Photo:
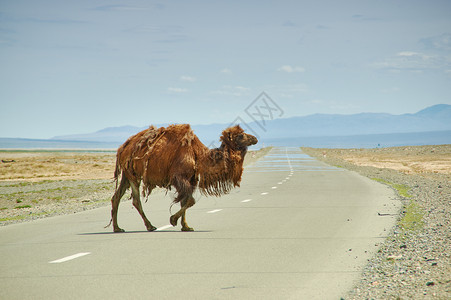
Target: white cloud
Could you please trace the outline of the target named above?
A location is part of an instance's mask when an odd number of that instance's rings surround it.
[[[104,12],[111,11],[133,11],[146,10],[149,8],[135,6],[123,5],[102,5],[104,6],[99,6],[94,8],[94,10],[99,11],[106,11]]]
[[[400,52],[396,55],[400,56],[404,56],[409,57],[420,55],[420,54],[416,52],[406,51],[402,51],[404,52]]]
[[[229,68],[225,68],[221,70],[220,73],[227,74],[232,74],[232,70],[229,69]]]
[[[297,66],[284,65],[279,68],[276,70],[289,73],[300,72],[305,72],[305,68]]]
[[[240,86],[224,86],[220,89],[212,92],[214,94],[232,96],[238,97],[242,96],[249,95],[251,89],[246,87]]]
[[[166,90],[168,90],[168,92],[173,93],[184,93],[188,92],[188,89],[182,88],[176,88],[170,87]]]
[[[406,70],[418,73],[429,69],[435,69],[448,68],[451,66],[451,62],[442,56],[434,55],[429,55],[422,53],[410,51],[402,51],[391,57],[386,58],[378,62],[371,64],[372,67],[380,69],[387,69],[391,71],[399,71]]]
[[[181,81],[190,82],[195,82],[197,79],[195,77],[187,76],[183,75],[185,76],[181,76],[180,79]]]
[[[250,88],[248,88],[240,86],[236,86],[235,88],[234,86],[234,89],[241,92],[245,92],[250,91]]]

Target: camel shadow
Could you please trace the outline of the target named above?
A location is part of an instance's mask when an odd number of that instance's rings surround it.
[[[144,233],[148,234],[169,233],[177,233],[190,234],[201,233],[205,233],[214,232],[212,231],[207,230],[187,231],[186,232],[171,230],[163,230],[153,231],[151,232],[144,230],[140,231],[127,231],[119,233],[111,232],[112,231],[106,232],[92,232],[82,233],[76,234],[80,236],[101,235],[117,235],[138,234],[144,234]]]

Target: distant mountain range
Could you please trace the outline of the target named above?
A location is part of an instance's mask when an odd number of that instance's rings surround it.
[[[262,140],[269,140],[325,136],[330,137],[381,134],[426,132],[451,130],[451,105],[439,104],[424,109],[414,114],[393,115],[386,113],[365,113],[345,115],[335,114],[315,114],[306,116],[266,120],[264,126],[254,121],[241,126],[247,131],[255,134]],[[73,135],[57,136],[51,140],[94,142],[122,143],[130,136],[146,128],[146,127],[123,126],[106,128],[93,133]],[[212,124],[210,125],[191,125],[194,131],[205,144],[218,141],[221,131],[231,124]],[[157,126],[165,126],[168,124],[153,124]]]
[[[367,148],[412,145],[451,144],[451,105],[440,104],[429,107],[413,114],[394,115],[385,113],[365,113],[345,115],[333,114],[317,114],[305,116],[270,120],[263,122],[250,122],[241,124],[244,130],[259,137],[259,142],[256,149],[265,145],[284,146],[304,146],[334,148]],[[38,148],[49,149],[117,149],[128,137],[148,127],[123,126],[106,128],[96,132],[84,134],[57,136],[51,139],[32,139],[0,138],[0,148],[34,149]],[[212,147],[219,146],[219,137],[223,129],[232,124],[192,125],[193,130],[205,145]],[[152,124],[158,127],[169,124]]]

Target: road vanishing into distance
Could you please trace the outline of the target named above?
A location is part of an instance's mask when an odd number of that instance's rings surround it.
[[[127,231],[120,234],[112,234],[112,228],[103,229],[110,219],[110,207],[0,227],[0,299],[286,299],[338,299],[351,289],[365,264],[392,228],[400,203],[390,188],[352,172],[324,164],[307,156],[298,148],[273,148],[270,153],[252,165],[245,168],[241,187],[220,198],[197,196],[197,204],[187,211],[187,220],[195,232],[181,232],[179,227],[169,226],[171,196],[161,192],[150,196],[148,202],[143,204],[146,214],[158,231],[147,232],[139,214],[125,196],[119,208],[119,225]],[[179,209],[174,205],[172,213]]]

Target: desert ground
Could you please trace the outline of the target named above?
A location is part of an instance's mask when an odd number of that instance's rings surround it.
[[[0,157],[2,161],[0,165],[0,181],[7,181],[38,182],[46,180],[79,180],[102,179],[111,179],[114,171],[115,161],[115,151],[100,152],[82,152],[60,151],[30,151],[18,151],[0,151]]]
[[[406,174],[419,175],[431,178],[436,178],[435,174],[442,174],[448,177],[451,173],[451,145],[433,145],[431,146],[410,146],[386,148],[364,149],[312,149],[306,151],[316,151],[315,156],[321,156],[326,160],[328,156],[331,158],[335,158],[344,160],[358,166],[368,166],[380,168],[392,169]]]

